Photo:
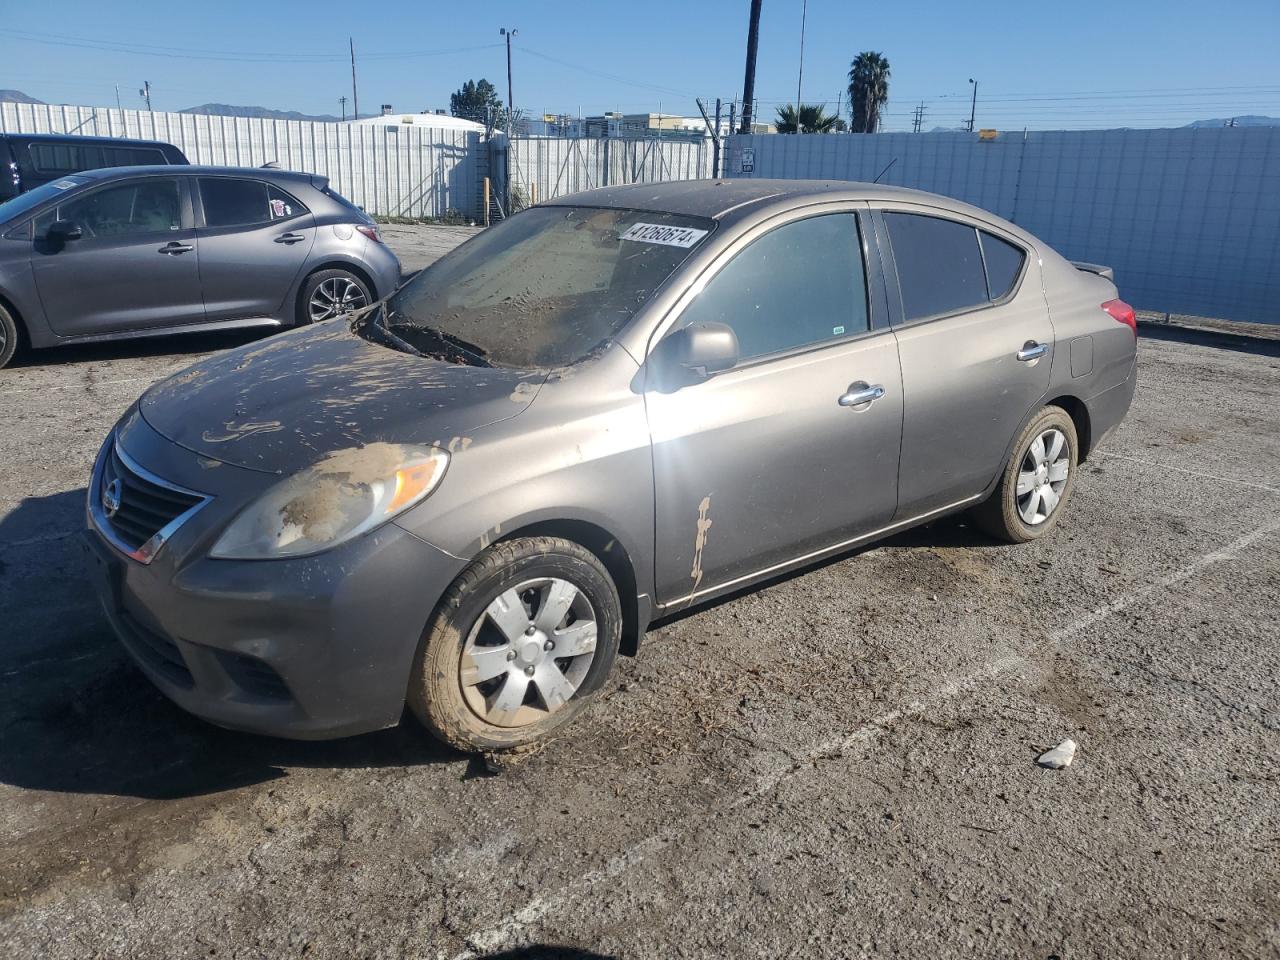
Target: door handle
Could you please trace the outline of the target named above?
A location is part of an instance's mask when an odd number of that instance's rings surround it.
[[[1044,356],[1048,351],[1048,345],[1031,341],[1027,341],[1022,348],[1017,352],[1016,357],[1018,361],[1026,362],[1038,359]]]
[[[850,385],[848,391],[838,398],[838,405],[845,407],[855,407],[871,403],[885,396],[885,388],[880,385],[869,385],[864,382],[860,381]]]
[[[274,238],[275,243],[291,244],[302,241],[306,238],[303,235],[294,233],[287,233]]]
[[[193,245],[189,244],[184,244],[173,241],[158,249],[158,252],[162,254],[177,255],[191,251],[195,249]]]

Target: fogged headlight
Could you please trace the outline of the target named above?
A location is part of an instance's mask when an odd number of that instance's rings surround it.
[[[257,559],[295,557],[321,552],[377,527],[427,497],[443,477],[450,455],[441,448],[380,443],[334,452],[315,465],[277,484],[234,518],[210,552],[216,558]]]

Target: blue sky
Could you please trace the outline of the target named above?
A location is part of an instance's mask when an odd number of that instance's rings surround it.
[[[54,5],[8,3],[0,30],[0,87],[15,88],[49,102],[114,105],[117,82],[126,106],[139,106],[137,87],[150,79],[155,109],[176,109],[206,102],[250,104],[315,113],[339,113],[338,97],[351,92],[346,36],[355,38],[362,113],[388,101],[399,111],[447,107],[450,93],[468,78],[487,77],[505,93],[505,53],[498,27],[514,27],[515,104],[531,113],[659,110],[696,114],[693,98],[741,97],[748,0],[645,0],[641,2],[328,2],[110,3],[61,0]],[[1195,119],[1245,114],[1280,115],[1280,0],[1227,0],[1213,4],[1163,0],[1043,2],[918,2],[854,3],[849,0],[808,0],[802,98],[834,108],[852,56],[862,50],[880,50],[893,66],[887,128],[909,129],[913,107],[925,100],[925,128],[957,125],[969,119],[969,77],[979,79],[977,126],[1043,129],[1107,126],[1176,126]],[[756,93],[765,116],[796,95],[801,0],[764,0]]]

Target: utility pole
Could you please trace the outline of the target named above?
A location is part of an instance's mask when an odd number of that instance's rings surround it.
[[[514,108],[514,101],[512,83],[512,61],[511,42],[513,37],[517,35],[517,29],[509,29],[500,27],[500,34],[506,37],[507,72],[508,86],[507,119],[506,132],[509,139],[512,134],[512,115]]]
[[[345,123],[345,105],[348,99],[345,95],[338,98],[341,106],[342,112],[342,119]]]
[[[123,111],[118,82],[113,86],[115,86],[115,91],[117,103],[117,107],[121,112],[123,117]]]
[[[796,124],[796,135],[802,133],[800,120],[801,98],[801,91],[803,72],[803,65],[805,30],[807,15],[807,0],[802,1],[802,18],[800,36],[800,43],[795,120]]]
[[[151,95],[151,89],[149,81],[144,81],[144,86],[139,90],[139,94],[145,101],[147,109],[150,113],[152,110]]]
[[[355,62],[353,38],[349,37],[349,44],[351,63],[353,96],[353,120],[359,120],[357,83],[356,78],[356,66]]]
[[[752,133],[752,113],[759,32],[759,24],[762,0],[752,0],[751,4],[744,84],[743,105],[740,133],[747,134]]]
[[[971,108],[971,115],[969,121],[968,128],[970,133],[974,132],[976,107],[976,97],[978,86],[978,82],[974,79],[970,77],[969,81],[973,86]]]
[[[923,100],[913,111],[913,132],[918,133],[922,131],[922,126],[925,114],[925,106]]]

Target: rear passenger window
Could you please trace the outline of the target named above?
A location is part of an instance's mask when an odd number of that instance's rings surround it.
[[[976,228],[952,221],[918,214],[884,213],[884,219],[887,225],[899,279],[905,317],[909,321],[961,311],[989,303],[989,297]]]
[[[275,187],[260,181],[223,178],[200,178],[200,187],[206,223],[209,227],[248,226],[287,219],[308,211],[294,198]]]
[[[865,276],[857,220],[853,214],[831,214],[797,221],[774,229],[743,250],[715,275],[682,314],[682,325],[706,322],[723,323],[735,329],[742,360],[846,337],[869,329]]]
[[[980,231],[982,251],[986,269],[990,299],[994,301],[999,300],[1011,291],[1021,272],[1025,255],[1022,249],[984,231]]]

